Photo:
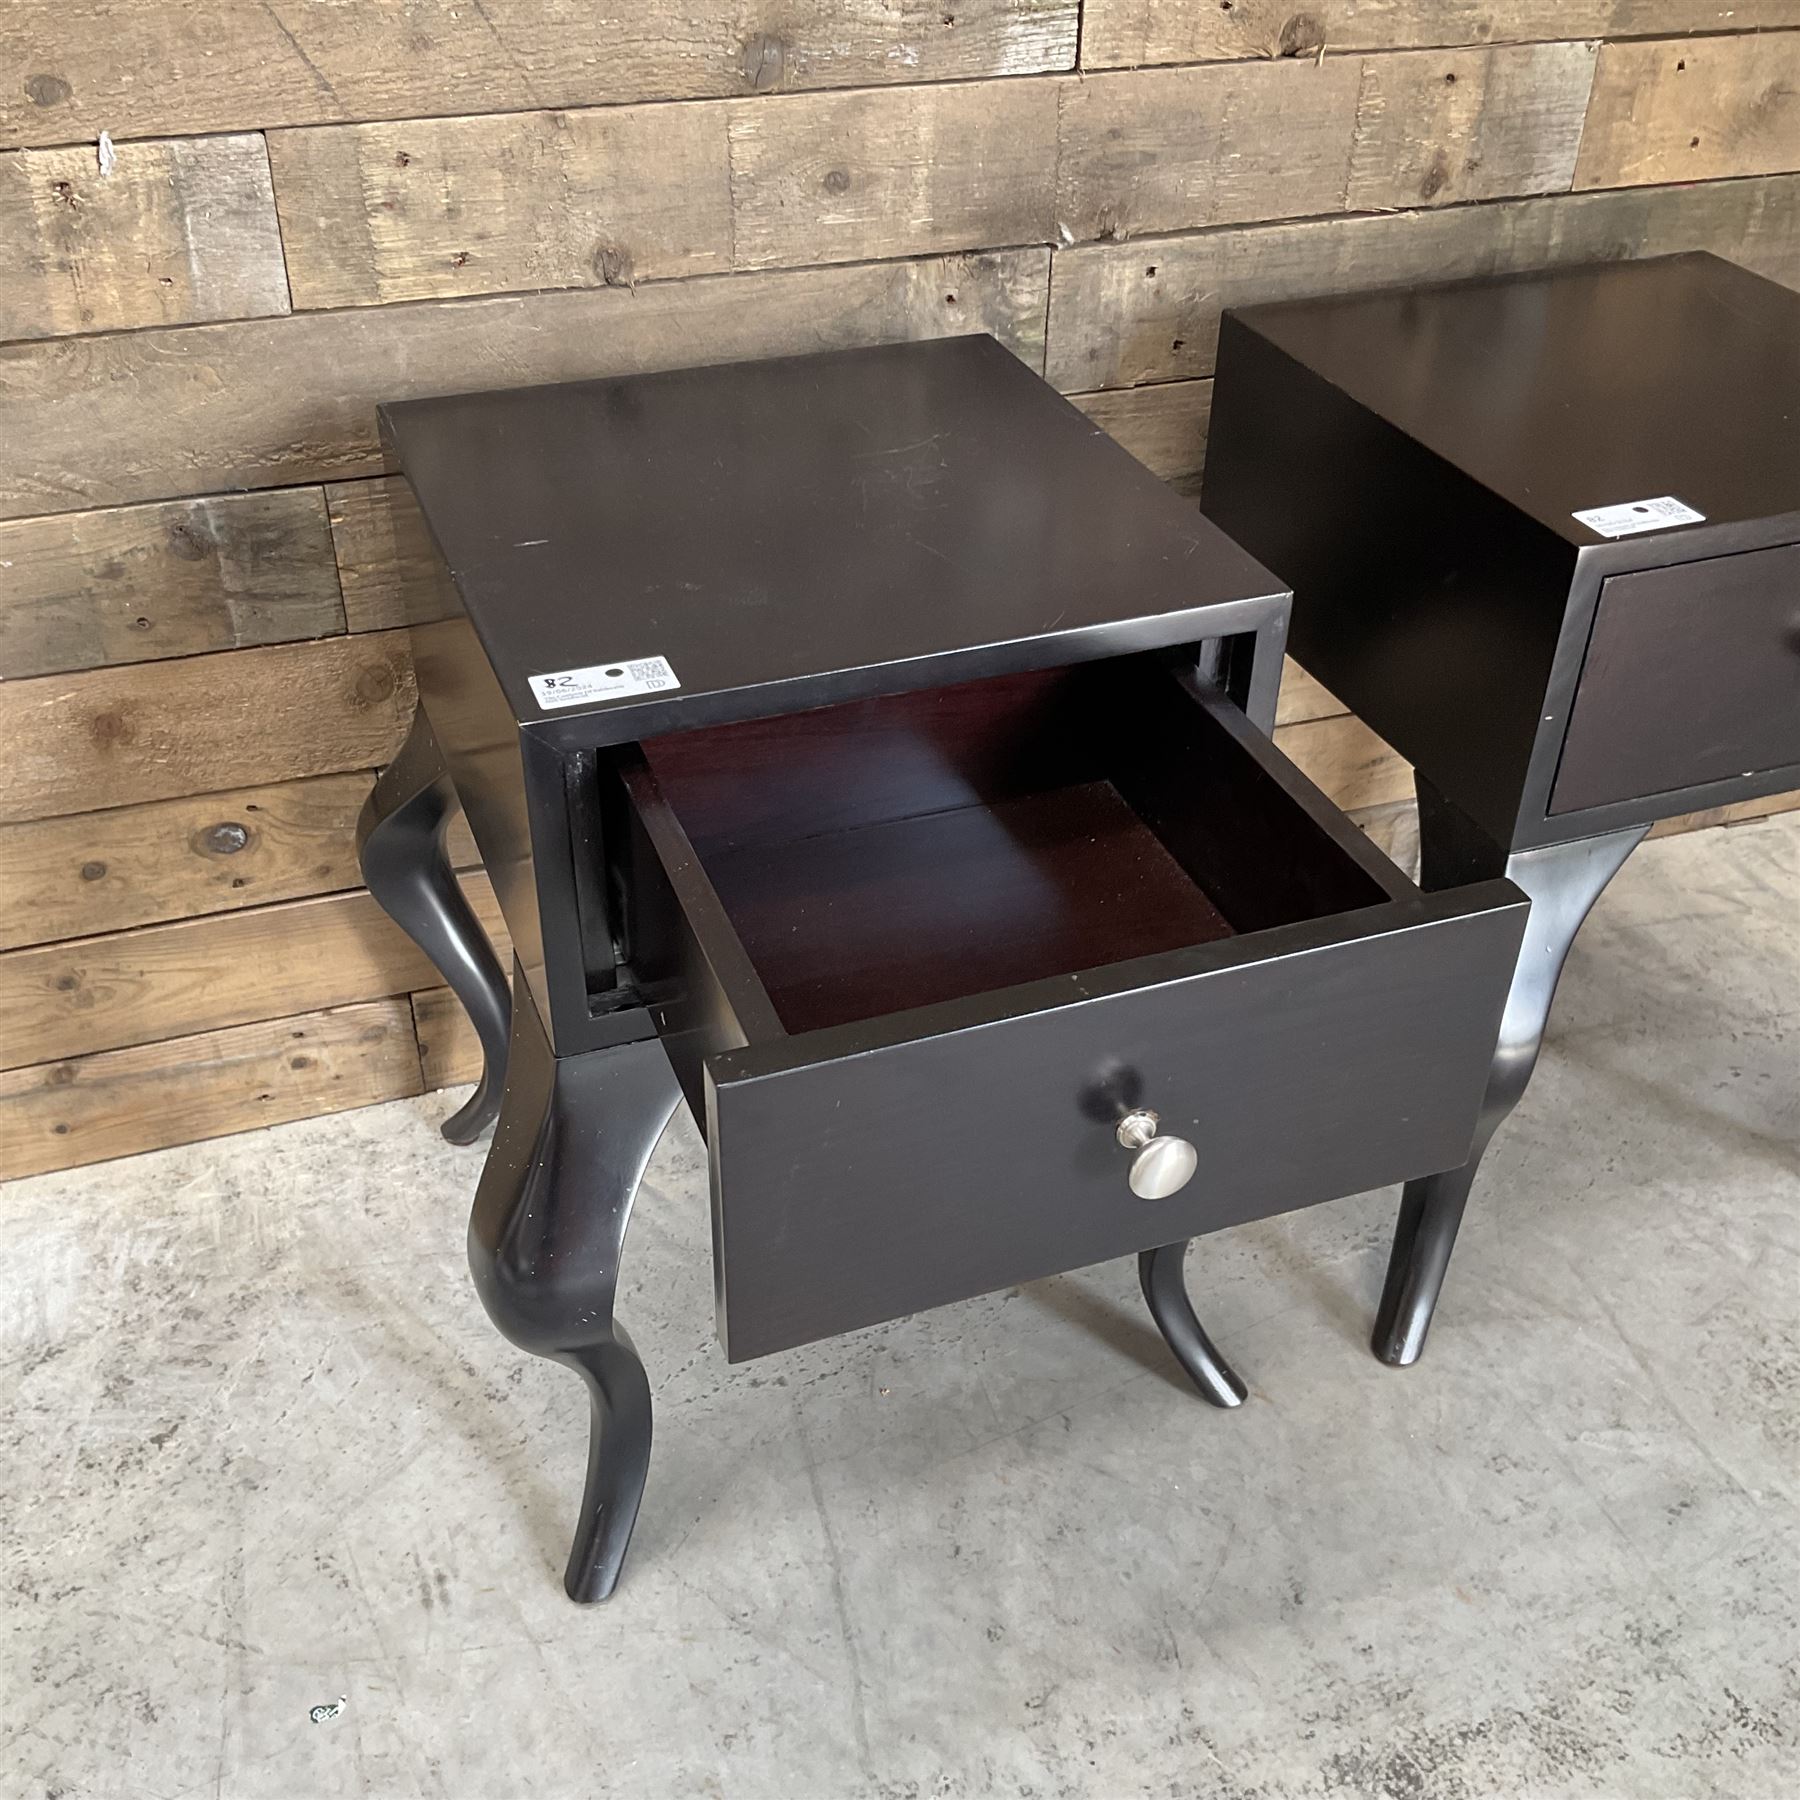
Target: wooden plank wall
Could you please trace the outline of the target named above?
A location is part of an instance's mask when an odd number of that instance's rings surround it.
[[[270,8],[249,0],[9,0],[0,20],[0,600],[0,1175],[69,1165],[415,1092],[471,1073],[471,1038],[427,967],[358,888],[351,838],[357,808],[406,725],[411,682],[396,593],[412,544],[383,477],[372,412],[378,399],[979,329],[993,332],[1167,479],[1191,491],[1201,465],[1219,309],[1242,300],[1706,246],[1800,286],[1800,0],[1146,0],[704,0],[612,12],[537,0]],[[1407,770],[1319,688],[1291,683],[1280,733],[1289,752],[1376,830],[1398,827]]]

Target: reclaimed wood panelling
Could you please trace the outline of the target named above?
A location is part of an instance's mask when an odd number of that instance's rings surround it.
[[[1774,33],[1607,45],[1602,50],[1574,185],[1583,189],[1800,171],[1800,31]],[[1785,22],[1800,23],[1800,12]]]
[[[412,1007],[424,1088],[430,1090],[477,1080],[482,1072],[483,1058],[480,1043],[466,1012],[448,988],[438,987],[413,994]]]
[[[98,934],[360,886],[353,841],[357,817],[373,782],[371,773],[354,772],[0,826],[0,949]]]
[[[1210,379],[1074,394],[1069,397],[1079,408],[1162,479],[1184,494],[1198,495],[1212,394]]]
[[[0,464],[0,516],[18,516],[242,487],[261,487],[381,472],[374,413],[377,401],[980,330],[990,331],[1035,367],[1042,367],[1047,248],[820,270],[701,278],[643,286],[434,302],[0,348],[0,405],[9,419],[7,456]]]
[[[740,102],[728,108],[736,264],[751,268],[913,255],[988,246],[1046,242],[1055,234],[1058,90],[1056,82],[994,82]]]
[[[323,491],[311,487],[65,514],[0,523],[0,680],[325,636],[346,628]]]
[[[365,631],[403,625],[406,621],[405,595],[408,583],[424,576],[431,567],[433,554],[424,520],[404,479],[397,476],[331,483],[325,492],[346,618],[351,631]]]
[[[1277,711],[1278,726],[1337,716],[1348,712],[1342,702],[1289,658],[1285,663]]]
[[[1560,44],[1254,63],[1228,63],[1095,76],[1064,87],[1058,217],[1065,240],[1111,240],[1232,223],[1533,193],[1568,187],[1595,60],[1590,44]]]
[[[1337,58],[1320,65],[1296,62],[1226,65],[1097,76],[1066,85],[1062,105],[1058,217],[1066,241],[1123,238],[1262,218],[1328,213],[1342,210],[1362,77],[1358,60]]]
[[[0,1066],[27,1066],[327,1007],[410,993],[438,980],[430,964],[364,890],[0,954]],[[505,939],[486,876],[466,879],[472,905],[498,943]]]
[[[1785,176],[1724,184],[1557,197],[1385,216],[1311,221],[1057,252],[1052,279],[1047,374],[1065,392],[1205,376],[1212,371],[1221,310],[1258,301],[1694,249],[1710,249],[1790,285],[1800,286],[1800,178]]]
[[[263,140],[257,133],[236,136],[119,144],[110,167],[102,170],[95,145],[0,154],[0,341],[286,313],[288,292]]]
[[[420,1066],[406,1001],[391,999],[274,1020],[0,1073],[0,1180],[100,1161],[420,1093]]]
[[[1743,0],[1734,6],[1717,0],[1305,0],[1230,0],[1086,0],[1083,12],[1082,64],[1094,69],[1210,60],[1316,57],[1319,52],[1404,49],[1764,28],[1792,22],[1792,0]]]
[[[970,78],[1074,66],[1079,0],[783,0],[779,6],[747,5],[744,0],[687,0],[679,9],[644,5],[601,8],[558,0],[408,0],[408,4],[312,4],[279,7],[241,0],[187,6],[166,0],[9,0],[0,13],[0,146],[93,140],[103,128],[119,137],[591,105],[629,101]]]
[[[1717,826],[1747,826],[1790,811],[1800,810],[1800,791],[1785,794],[1760,797],[1702,810],[1658,822],[1651,828],[1650,837],[1665,837]]]
[[[731,267],[732,230],[724,108],[708,103],[438,119],[272,132],[268,141],[295,308],[326,308],[528,289],[635,285],[638,281],[724,272]]]
[[[1275,744],[1342,810],[1354,812],[1412,798],[1411,767],[1355,716],[1343,714],[1282,726],[1275,731]]]
[[[1450,50],[1364,58],[1356,128],[1344,204],[1351,212],[1567,191],[1572,179],[1598,48],[1590,43],[1556,43],[1485,50]]]
[[[0,684],[0,822],[21,821],[376,766],[392,757],[410,720],[414,691],[404,632],[377,633]]]

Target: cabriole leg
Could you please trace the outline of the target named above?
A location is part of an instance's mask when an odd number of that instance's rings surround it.
[[[1189,1243],[1183,1241],[1139,1253],[1140,1284],[1148,1309],[1169,1347],[1204,1399],[1218,1407],[1235,1407],[1244,1401],[1247,1389],[1241,1379],[1221,1357],[1197,1319],[1184,1282],[1184,1262]]]
[[[1503,1013],[1499,1038],[1469,1160],[1459,1168],[1406,1183],[1372,1344],[1376,1356],[1395,1367],[1413,1364],[1422,1352],[1471,1187],[1491,1136],[1522,1097],[1535,1066],[1557,983],[1579,927],[1607,885],[1649,828],[1637,826],[1604,835],[1512,854],[1504,862],[1504,872],[1532,901],[1518,962]],[[1466,821],[1423,782],[1419,783],[1422,885],[1433,889],[1473,878],[1482,860]]]
[[[585,1381],[592,1406],[587,1481],[564,1582],[572,1600],[605,1600],[618,1580],[642,1496],[651,1448],[651,1397],[644,1369],[613,1312],[623,1240],[639,1181],[680,1094],[666,1054],[655,1038],[557,1059],[528,992],[515,969],[515,1005],[505,1097],[469,1224],[469,1256],[477,1290],[494,1325],[518,1347],[574,1368]]]
[[[505,1076],[510,1004],[505,978],[490,944],[453,874],[443,840],[456,803],[442,755],[421,706],[401,752],[377,780],[358,825],[357,844],[363,878],[377,902],[426,955],[458,997],[475,1026],[483,1050],[483,1072],[474,1094],[441,1128],[451,1143],[471,1143],[497,1116]]]

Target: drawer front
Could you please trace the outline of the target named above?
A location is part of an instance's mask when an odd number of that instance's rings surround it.
[[[816,1037],[709,1057],[705,1091],[722,1338],[734,1362],[1235,1223],[1455,1166],[1467,1155],[1525,916],[1517,890],[1494,882],[1426,900],[1401,924],[1390,907],[1282,928],[1191,952],[1184,975],[1132,985],[1149,963],[1070,980],[1063,1005],[824,1056]],[[1134,1197],[1114,1131],[1116,1096],[1158,1111],[1164,1130],[1197,1146],[1200,1170],[1182,1191],[1159,1202]]]
[[[1552,815],[1636,800],[1800,763],[1800,545],[1789,545],[1608,578],[1603,584],[1550,803]]]

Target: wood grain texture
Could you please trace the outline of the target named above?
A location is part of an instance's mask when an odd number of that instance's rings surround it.
[[[1232,0],[1087,0],[1083,12],[1082,65],[1091,69],[1165,63],[1316,56],[1321,51],[1388,50],[1764,28],[1792,22],[1791,0],[1744,0],[1735,6],[1716,0],[1306,0]]]
[[[1232,64],[1095,76],[1064,86],[1058,185],[1058,222],[1066,240],[1115,239],[1264,218],[1329,213],[1343,209],[1362,77],[1357,59],[1333,58],[1318,66],[1311,62]]]
[[[728,110],[735,261],[746,268],[855,260],[1048,241],[1054,234],[1058,82],[979,83],[733,103]]]
[[[646,286],[434,302],[0,348],[0,404],[9,418],[9,452],[0,467],[0,516],[18,516],[242,487],[254,488],[381,472],[374,411],[377,401],[984,330],[1041,368],[1048,250],[1036,249],[810,271],[712,277]]]
[[[1341,701],[1291,659],[1286,659],[1284,668],[1277,713],[1277,726],[1295,724],[1344,714],[1348,710]]]
[[[262,136],[244,135],[119,144],[111,170],[102,174],[94,145],[0,154],[0,340],[285,313],[289,294]]]
[[[1210,380],[1159,383],[1143,387],[1074,394],[1069,397],[1085,413],[1155,473],[1184,494],[1198,495],[1212,395]]]
[[[0,684],[0,822],[20,821],[377,766],[392,757],[410,721],[414,689],[404,632],[387,632]]]
[[[1074,66],[1078,0],[787,0],[777,7],[736,0],[690,0],[678,10],[634,5],[599,9],[562,0],[409,0],[407,5],[315,4],[279,8],[245,0],[182,7],[165,0],[12,0],[0,10],[0,145],[92,141],[103,128],[119,137],[604,104],[628,101],[968,78]]]
[[[270,133],[269,150],[295,308],[321,308],[544,288],[634,286],[638,281],[724,272],[731,267],[732,228],[724,107],[705,103],[419,120]]]
[[[425,1089],[430,1090],[477,1080],[481,1074],[483,1059],[480,1043],[466,1013],[449,988],[439,987],[416,993],[411,997],[414,1024]]]
[[[1408,799],[1413,793],[1411,767],[1357,718],[1346,713],[1276,728],[1275,744],[1343,811],[1352,812]]]
[[[1774,816],[1800,809],[1800,791],[1785,794],[1759,797],[1677,816],[1657,822],[1649,833],[1652,838],[1670,836],[1715,826],[1740,826],[1753,824]]]
[[[438,979],[422,954],[364,890],[0,954],[0,1065],[17,1067],[152,1042],[314,1009],[409,993]],[[466,878],[472,905],[498,943],[505,939],[485,875]]]
[[[1121,245],[1084,246],[1056,252],[1052,277],[1047,374],[1065,392],[1205,376],[1212,372],[1220,311],[1252,302],[1583,262],[1708,248],[1789,285],[1800,286],[1800,178],[1780,176],[1713,186],[1655,188],[1495,203],[1489,206],[1291,223]]]
[[[1800,31],[1606,45],[1601,54],[1574,184],[1582,189],[1763,174],[1800,169]]]
[[[395,476],[329,484],[325,493],[348,629],[358,632],[405,625],[407,617],[405,595],[408,582],[422,578],[435,557],[424,521],[405,479]]]
[[[359,887],[354,845],[355,824],[374,778],[363,771],[0,826],[0,950]]]
[[[393,999],[263,1022],[33,1067],[0,1072],[0,1180],[96,1162],[416,1094],[422,1090],[419,1062],[406,1001]]]
[[[7,679],[319,637],[341,632],[345,624],[323,492],[313,487],[102,510],[0,522],[0,679]]]
[[[1572,179],[1595,67],[1596,46],[1590,43],[1554,43],[1498,48],[1415,52],[1365,58],[1344,204],[1351,212],[1567,191]]]

